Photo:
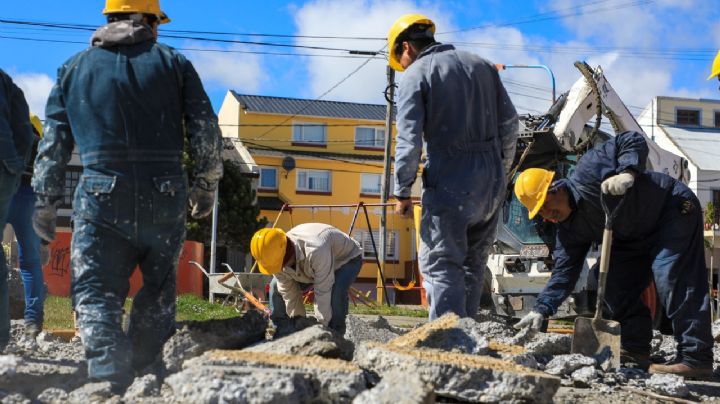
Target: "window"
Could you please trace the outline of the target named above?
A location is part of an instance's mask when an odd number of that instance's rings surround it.
[[[363,249],[363,253],[362,255],[363,259],[375,259],[376,255],[373,245],[373,240],[370,236],[370,232],[366,230],[358,230],[353,236],[354,239],[359,242]],[[397,260],[398,258],[397,232],[388,230],[387,232],[386,249],[386,260]],[[375,244],[379,249],[379,229],[372,232]]]
[[[385,131],[383,128],[365,127],[357,127],[355,133],[355,147],[378,148],[383,148],[385,139]]]
[[[297,170],[297,190],[300,191],[325,192],[331,192],[330,182],[331,178],[330,171],[312,170]]]
[[[361,194],[381,194],[381,188],[382,174],[372,174],[362,173],[361,176]]]
[[[714,224],[720,223],[720,190],[712,190],[712,197],[714,212]]]
[[[683,125],[700,126],[700,110],[684,109],[676,109],[676,125]]]
[[[72,208],[72,204],[74,196],[75,190],[79,182],[79,179],[81,175],[81,168],[79,167],[75,169],[69,166],[65,173],[64,196],[62,203],[61,208]]]
[[[323,123],[293,123],[292,141],[295,143],[302,143],[324,145],[326,144],[326,125]]]
[[[714,125],[716,128],[720,128],[720,111],[715,111],[714,114]]]
[[[277,168],[261,167],[260,170],[260,182],[259,187],[262,189],[269,189],[274,190],[278,188],[277,172]]]

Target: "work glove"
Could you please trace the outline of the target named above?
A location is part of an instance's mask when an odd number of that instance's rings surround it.
[[[215,192],[215,187],[206,187],[202,186],[198,183],[195,183],[192,188],[189,198],[189,204],[191,208],[191,216],[196,219],[200,219],[209,215],[212,211],[214,206]]]
[[[609,194],[619,196],[624,195],[627,191],[632,186],[634,182],[634,177],[632,173],[624,172],[619,174],[612,176],[604,180],[601,184],[601,189],[604,194]]]
[[[519,330],[528,327],[533,330],[538,331],[541,329],[544,320],[544,316],[540,313],[533,310],[522,318],[519,322],[514,325],[514,328]]]
[[[33,228],[38,236],[49,243],[55,239],[56,231],[57,208],[61,202],[60,197],[53,200],[51,198],[43,196],[39,196],[35,204],[35,208],[32,219]]]

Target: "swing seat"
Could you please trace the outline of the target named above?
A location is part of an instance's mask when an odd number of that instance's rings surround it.
[[[413,289],[415,286],[416,282],[415,280],[411,280],[406,287],[400,284],[397,280],[393,279],[393,283],[394,287],[396,290],[405,291]]]

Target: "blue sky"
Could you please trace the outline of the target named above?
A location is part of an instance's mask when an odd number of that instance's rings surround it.
[[[173,21],[161,27],[161,41],[177,48],[194,49],[183,51],[195,65],[217,111],[228,88],[243,93],[308,98],[315,98],[335,87],[322,99],[382,103],[386,62],[380,59],[348,58],[348,52],[277,47],[162,37],[165,30],[232,32],[237,35],[220,35],[168,32],[164,34],[281,44],[377,51],[386,44],[383,40],[367,40],[267,37],[256,34],[304,35],[383,38],[395,18],[405,13],[421,12],[436,20],[439,41],[456,43],[459,48],[477,53],[496,63],[515,64],[546,64],[554,71],[559,92],[567,90],[580,76],[573,66],[574,60],[587,60],[592,66],[601,65],[611,83],[635,115],[656,95],[719,99],[718,81],[705,81],[713,57],[720,44],[720,9],[711,0],[551,0],[537,1],[469,0],[435,1],[391,0],[373,1],[332,0],[284,2],[280,1],[164,1],[160,4]],[[58,65],[86,46],[90,32],[0,23],[0,67],[12,75],[25,91],[31,106],[40,116]],[[35,0],[31,2],[5,1],[0,16],[2,20],[98,25],[104,24],[103,1],[71,0],[62,1]],[[519,111],[545,111],[549,105],[549,80],[542,70],[504,70],[501,75]],[[323,56],[273,55],[236,52],[323,54]],[[43,42],[48,41],[78,41],[82,44]]]

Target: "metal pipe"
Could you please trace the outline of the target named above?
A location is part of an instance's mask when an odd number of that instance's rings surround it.
[[[219,185],[218,183],[214,192],[214,205],[212,215],[212,226],[210,260],[210,273],[216,273],[216,258],[217,236],[218,215],[219,195]]]
[[[390,302],[385,289],[386,288],[384,275],[377,252],[377,248],[372,231],[372,228],[366,206],[363,204],[363,209],[365,214],[366,220],[367,225],[372,245],[375,252],[375,260],[378,267],[379,277],[382,284],[377,286],[377,291],[379,294],[382,289],[387,305],[390,306]]]
[[[555,79],[554,75],[552,71],[548,66],[539,64],[535,65],[510,64],[496,64],[496,68],[504,70],[510,68],[538,68],[546,70],[549,75],[551,80],[552,90],[552,102],[554,103],[556,99],[556,86]]]

